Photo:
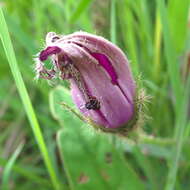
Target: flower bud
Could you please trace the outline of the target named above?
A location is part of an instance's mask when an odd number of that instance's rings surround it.
[[[36,61],[36,69],[38,77],[48,79],[50,80],[57,77],[63,80],[66,79],[70,81],[71,94],[74,102],[83,115],[95,123],[98,127],[104,131],[110,132],[132,127],[128,125],[133,125],[136,120],[136,107],[135,103],[136,93],[136,86],[129,67],[129,62],[123,52],[116,46],[102,37],[83,32],[76,32],[72,34],[63,36],[51,32],[46,35],[46,48],[40,52]],[[47,69],[45,66],[44,61],[48,59],[50,56],[52,60],[52,69]]]

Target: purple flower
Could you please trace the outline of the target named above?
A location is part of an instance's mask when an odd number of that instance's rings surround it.
[[[58,35],[52,32],[49,32],[46,37],[46,48],[38,54],[38,58],[36,60],[36,69],[38,77],[48,79],[52,79],[56,77],[69,80],[71,85],[71,91],[73,100],[84,116],[96,123],[101,129],[109,131],[115,130],[127,127],[129,123],[135,120],[135,104],[134,102],[136,94],[136,86],[131,73],[128,60],[122,51],[116,46],[102,37],[83,32],[76,32],[72,34],[64,36]],[[43,62],[49,58],[47,57],[52,57],[52,69],[48,70]]]

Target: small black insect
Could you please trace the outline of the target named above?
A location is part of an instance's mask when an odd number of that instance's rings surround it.
[[[90,97],[90,99],[85,105],[85,107],[89,110],[93,109],[94,110],[99,110],[100,108],[100,102],[94,97]]]

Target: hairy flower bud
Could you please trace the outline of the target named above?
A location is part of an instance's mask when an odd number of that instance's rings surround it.
[[[111,132],[125,128],[130,125],[134,125],[136,118],[136,108],[135,104],[136,90],[136,86],[131,73],[128,60],[122,51],[116,46],[102,37],[83,32],[76,32],[72,34],[63,36],[55,34],[54,32],[49,32],[46,37],[46,48],[40,52],[36,61],[36,66],[37,76],[41,78],[50,79],[57,77],[61,78],[62,80],[67,79],[71,82],[71,91],[73,100],[83,115],[93,121],[100,128],[105,131]],[[48,70],[43,62],[49,58],[47,57],[52,57],[52,69]]]

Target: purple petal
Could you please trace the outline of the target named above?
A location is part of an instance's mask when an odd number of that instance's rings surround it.
[[[133,114],[133,104],[128,102],[118,86],[111,83],[109,77],[105,75],[104,71],[100,69],[95,64],[82,62],[83,63],[78,62],[77,67],[82,75],[87,87],[89,91],[93,96],[97,97],[100,102],[100,110],[96,111],[97,110],[87,110],[84,105],[85,105],[84,99],[80,91],[77,86],[73,80],[71,80],[71,90],[73,99],[75,103],[82,113],[87,117],[93,118],[93,120],[98,124],[110,128],[116,128],[125,124],[132,118]]]
[[[49,46],[51,47],[47,47],[45,50],[41,51],[39,57],[40,61],[44,61],[47,60],[48,56],[61,52],[61,49],[59,47],[55,46]]]
[[[107,71],[110,76],[112,80],[112,82],[113,84],[117,84],[117,78],[118,78],[116,73],[111,63],[106,55],[99,53],[91,53],[92,56],[97,59],[100,65]]]
[[[81,44],[82,47],[86,47],[88,49],[92,52],[100,52],[108,57],[110,61],[113,65],[112,65],[118,77],[117,81],[120,87],[129,101],[133,103],[133,98],[134,100],[136,86],[130,70],[129,63],[125,55],[121,50],[121,49],[116,46],[112,43],[105,39],[99,36],[98,37],[95,35],[84,32],[77,32],[75,33],[70,35],[66,38],[75,43]]]

